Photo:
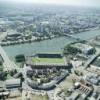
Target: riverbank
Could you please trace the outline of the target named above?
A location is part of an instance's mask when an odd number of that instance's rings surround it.
[[[54,38],[65,37],[63,36],[77,40],[78,41],[83,39],[79,39],[81,38],[75,36],[75,35],[80,34],[82,34],[91,30],[94,31],[99,29],[97,28],[92,28],[94,29],[86,30],[82,31],[82,32],[71,34],[70,33],[68,34],[65,33],[61,35],[57,35],[53,36],[55,35],[48,37],[43,36],[45,37],[34,37],[34,36],[30,39],[24,39],[26,38],[22,39],[14,40],[13,37],[10,37],[11,40],[8,39],[8,41],[6,38],[0,42],[1,47],[2,46],[6,46],[17,45],[25,44],[26,43],[39,42],[52,39]],[[15,37],[14,36],[14,38],[15,38]]]
[[[36,53],[47,52],[52,52],[50,53],[55,52],[62,52],[63,49],[65,45],[66,45],[72,42],[76,41],[77,40],[67,37],[59,37],[55,38],[43,41],[37,42],[27,43],[18,45],[14,45],[8,46],[3,47],[4,49],[7,53],[11,59],[14,59],[15,56],[19,54],[25,54],[27,56],[28,54],[28,56]],[[100,35],[100,30],[94,30],[86,32],[78,33],[75,35],[74,36],[83,40],[88,40],[96,36]]]

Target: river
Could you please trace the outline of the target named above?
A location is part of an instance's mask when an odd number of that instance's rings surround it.
[[[12,59],[14,59],[15,56],[19,54],[25,54],[27,57],[27,55],[31,55],[36,53],[45,52],[50,52],[50,53],[54,52],[52,53],[57,52],[62,52],[63,49],[66,44],[67,46],[67,44],[75,41],[75,39],[73,39],[66,37],[60,37],[58,38],[54,38],[50,40],[45,40],[40,42],[36,42],[24,44],[17,45],[11,46],[13,45],[9,46],[3,47],[6,52],[7,52],[8,56]],[[93,31],[84,32],[76,34],[74,35],[77,37],[83,40],[88,40],[96,36],[100,35],[100,30],[91,30]]]

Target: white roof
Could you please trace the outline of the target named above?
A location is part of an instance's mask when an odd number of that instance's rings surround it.
[[[21,80],[19,79],[10,79],[5,81],[6,85],[19,84],[20,84]]]

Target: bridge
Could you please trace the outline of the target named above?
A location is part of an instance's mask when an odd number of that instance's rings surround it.
[[[79,41],[83,40],[73,35],[68,34],[64,34],[64,36],[74,39],[78,41]]]
[[[18,68],[14,62],[10,60],[8,56],[1,46],[0,47],[0,54],[4,62],[3,63],[4,71],[10,71],[10,70]]]
[[[86,62],[84,66],[85,68],[89,67],[89,66],[100,54],[100,52],[97,52],[96,54],[91,57],[91,59],[90,59]]]

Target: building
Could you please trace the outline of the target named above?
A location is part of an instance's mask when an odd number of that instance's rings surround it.
[[[94,66],[96,68],[100,68],[100,56],[98,56],[93,62],[91,66]]]
[[[61,76],[54,76],[50,81],[45,83],[45,82],[41,84],[41,79],[38,78],[37,81],[34,81],[29,78],[27,78],[27,81],[28,85],[35,89],[42,90],[49,90],[53,89],[56,85],[57,84],[58,84],[63,80],[69,75],[69,72],[68,71],[64,71],[59,75]],[[49,75],[52,76],[52,74]]]
[[[69,98],[69,100],[77,100],[79,97],[80,93],[76,92],[72,93],[72,94]]]
[[[89,74],[88,76],[87,74],[86,80],[91,83],[95,85],[99,85],[100,83],[100,76],[96,74]]]
[[[78,92],[80,94],[79,98],[81,98],[78,100],[85,100],[90,94],[91,96],[92,90],[93,92],[92,88],[84,84],[78,82],[74,84],[76,85],[74,86],[75,90],[74,92]],[[75,98],[75,100],[76,100],[76,99]]]
[[[5,85],[7,89],[16,88],[21,87],[21,80],[19,79],[10,79],[5,81]]]
[[[40,58],[62,58],[63,56],[61,54],[57,54],[45,53],[39,53],[35,55]]]
[[[10,41],[15,41],[21,39],[22,39],[22,34],[14,32],[9,33],[7,34],[6,39]]]
[[[92,46],[85,44],[81,43],[77,43],[72,46],[74,47],[81,51],[82,53],[87,55],[92,54],[95,52],[95,48],[92,47]]]
[[[3,81],[0,81],[0,92],[4,91],[4,86],[5,88],[4,83]]]

